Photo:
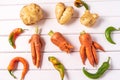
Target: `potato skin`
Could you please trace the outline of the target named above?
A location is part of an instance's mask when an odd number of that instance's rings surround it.
[[[64,3],[60,2],[56,5],[55,11],[56,17],[58,22],[63,25],[64,24],[65,24],[70,21],[74,12],[74,8],[71,6],[69,6],[65,7]]]
[[[89,12],[91,11],[87,10],[86,10],[82,17],[80,19],[81,24],[86,25],[84,26],[90,27],[94,25],[98,18],[99,17],[98,14],[93,14]]]
[[[20,13],[20,17],[22,20],[24,24],[29,25],[34,24],[41,20],[43,17],[43,12],[40,6],[34,3],[32,3],[30,4],[25,6],[21,9]]]

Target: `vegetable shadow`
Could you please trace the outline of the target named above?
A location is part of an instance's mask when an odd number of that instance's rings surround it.
[[[49,16],[49,14],[47,13],[50,13],[44,10],[42,10],[43,12],[43,17],[37,24],[41,26],[44,26],[46,20]]]
[[[94,28],[98,28],[96,27],[100,26],[101,23],[104,22],[104,19],[100,17],[98,19],[93,26]]]
[[[65,70],[65,75],[68,80],[69,80],[69,76],[66,68],[64,66]]]
[[[44,37],[40,37],[41,39],[42,46],[41,51],[41,60],[42,60],[40,65],[41,65],[42,68],[42,64],[44,55],[45,46],[46,44],[44,39],[42,38]],[[41,36],[41,35],[40,34],[40,36]]]

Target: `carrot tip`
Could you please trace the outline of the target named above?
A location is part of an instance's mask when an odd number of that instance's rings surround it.
[[[52,36],[54,33],[52,30],[47,34],[50,36]]]

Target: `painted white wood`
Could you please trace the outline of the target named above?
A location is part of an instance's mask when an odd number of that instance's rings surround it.
[[[13,79],[9,74],[7,70],[7,67],[11,59],[15,57],[16,56],[20,56],[24,58],[28,61],[30,65],[30,69],[28,73],[25,78],[25,80],[41,80],[39,79],[45,80],[49,80],[47,79],[54,80],[61,80],[59,74],[54,68],[52,64],[48,61],[48,57],[50,56],[54,56],[56,57],[64,64],[66,72],[64,80],[79,80],[77,79],[84,80],[89,80],[82,72],[82,67],[86,67],[90,72],[96,72],[103,62],[106,61],[109,56],[111,57],[111,61],[110,62],[111,66],[105,75],[100,78],[99,80],[115,80],[119,79],[120,69],[120,64],[119,60],[120,54],[120,42],[119,38],[120,34],[120,31],[113,32],[112,37],[112,38],[116,43],[116,45],[110,44],[105,38],[104,32],[107,27],[109,26],[113,26],[117,28],[119,28],[120,24],[119,25],[120,17],[120,1],[118,0],[84,0],[89,4],[91,12],[96,13],[98,13],[100,17],[99,18],[97,22],[93,27],[94,28],[88,28],[81,24],[80,23],[79,19],[82,15],[84,11],[84,8],[75,8],[73,4],[74,0],[0,0],[0,64],[0,80],[19,80],[23,68],[23,64],[19,63],[18,68],[15,72],[14,74],[19,78],[17,79]],[[37,26],[36,25],[32,25],[30,26],[24,25],[19,16],[21,8],[25,5],[33,2],[36,3],[41,6],[44,12],[44,19],[41,20],[37,25],[38,26],[42,29],[41,33],[40,37],[41,36],[45,43],[45,46],[43,52],[43,60],[42,67],[38,70],[33,64],[31,58],[30,48],[30,44],[28,42],[31,36],[31,35],[35,33],[34,26]],[[90,33],[93,39],[94,40],[100,44],[104,48],[106,52],[104,52],[97,50],[97,52],[99,59],[99,64],[93,68],[89,63],[87,59],[86,64],[87,65],[83,65],[79,54],[79,46],[80,48],[79,36],[80,32],[84,30]],[[75,11],[71,21],[68,24],[64,25],[60,25],[57,21],[55,17],[55,6],[58,2],[64,2],[67,6],[70,5],[74,7]],[[68,41],[72,44],[73,44],[75,48],[71,54],[67,54],[63,52],[56,46],[50,41],[50,36],[48,36],[48,32],[51,30],[61,32]],[[13,49],[10,45],[8,41],[8,37],[11,31],[18,27],[20,27],[24,29],[28,29],[16,39],[16,44],[17,48]]]
[[[120,1],[114,1],[115,2],[111,1],[113,2],[89,2],[89,4],[91,8],[90,7],[91,12],[96,13],[97,13],[101,16],[120,16],[119,2],[120,2]],[[7,5],[9,6],[4,5],[0,6],[1,14],[0,19],[20,19],[19,15],[20,13],[21,8],[25,5],[25,4],[23,5]],[[40,5],[44,12],[44,18],[55,18],[55,7],[57,3],[47,4],[40,3],[37,5]],[[75,10],[73,18],[74,17],[80,17],[83,13],[85,9],[83,7],[81,8],[76,8],[73,3],[66,3],[67,7],[69,4],[69,6],[73,6]],[[112,5],[115,4],[113,8],[113,6],[110,5]]]
[[[29,71],[25,78],[25,80],[31,80],[36,79],[37,80],[41,79],[46,80],[50,79],[51,80],[61,80],[61,79],[58,72],[55,70],[38,70],[40,71],[36,70],[33,70]],[[79,80],[77,79],[86,80],[92,80],[88,78],[83,74],[82,70],[67,70],[65,75],[64,80]],[[1,80],[5,79],[3,80],[19,80],[20,78],[20,77],[22,70],[15,71],[14,74],[16,75],[17,79],[15,79],[11,76],[10,75],[7,70],[1,70],[0,73],[1,77],[0,78]],[[108,74],[107,75],[103,75],[99,80],[108,80],[112,79],[117,80],[119,77],[120,70],[109,70],[104,74]],[[89,72],[93,73],[97,71],[95,70],[89,70]]]
[[[89,64],[88,60],[86,60],[86,65],[83,65],[81,61],[81,59],[79,53],[80,52],[75,52],[70,54],[60,53],[61,52],[55,53],[51,52],[53,53],[43,53],[43,59],[41,69],[45,70],[48,69],[54,69],[54,68],[51,62],[49,62],[48,57],[50,56],[54,56],[59,59],[60,62],[64,64],[66,70],[67,69],[72,69],[76,70],[78,69],[82,69],[82,67],[86,67],[87,69],[98,69],[98,66],[99,68],[101,64],[105,61],[107,61],[108,57],[111,57],[110,64],[112,64],[112,66],[108,69],[112,69],[112,70],[116,69],[120,69],[120,65],[119,67],[120,64],[118,60],[120,56],[119,52],[98,52],[97,54],[99,59],[99,63],[97,66],[96,64],[94,68]],[[30,65],[30,69],[38,70],[37,69],[34,65],[33,65],[31,57],[31,53],[24,53],[20,52],[22,53],[1,53],[0,56],[0,60],[1,64],[3,61],[5,64],[0,65],[0,69],[4,69],[2,70],[6,69],[11,59],[17,56],[20,56],[26,59],[28,60],[26,61],[28,61]],[[24,66],[20,63],[19,62],[20,66],[19,64],[18,69],[22,69],[23,67]]]
[[[0,52],[4,52],[5,51],[9,52],[13,51],[11,52],[17,51],[21,51],[26,52],[24,51],[30,52],[30,47],[29,40],[31,36],[21,36],[17,38],[15,44],[16,42],[16,47],[18,48],[14,49],[13,49],[11,45],[10,45],[8,40],[8,36],[1,36],[0,39],[0,44],[3,44],[4,42],[4,46],[2,48],[1,46]],[[116,45],[110,44],[106,39],[104,34],[91,34],[93,41],[95,41],[101,45],[105,50],[106,51],[120,51],[119,48],[120,50],[120,41],[118,40],[118,36],[120,36],[120,34],[113,34],[113,38],[111,38],[115,41],[113,42],[116,42]],[[55,52],[53,51],[57,52],[55,51],[61,52],[61,50],[55,45],[51,42],[50,37],[51,36],[46,35],[42,35],[41,38],[43,39],[45,44],[44,49],[43,51],[48,52]],[[73,51],[79,51],[80,45],[81,45],[79,41],[79,34],[77,35],[65,35],[63,34],[67,41],[68,39],[69,43],[71,43],[74,47]],[[24,48],[23,46],[24,44]]]
[[[78,34],[82,31],[85,30],[86,32],[93,33],[104,33],[106,28],[109,26],[113,26],[117,28],[117,29],[120,28],[119,23],[120,19],[119,15],[118,17],[108,17],[104,16],[106,17],[100,17],[97,21],[97,23],[92,27],[94,28],[90,28],[86,27],[80,23],[79,18],[72,18],[72,19],[68,24],[64,25],[60,25],[57,21],[56,19],[44,19],[40,21],[37,25],[38,26],[42,29],[41,34],[49,34],[47,33],[51,30],[60,32],[64,34]],[[24,34],[21,35],[32,35],[34,32],[35,34],[34,25],[29,25],[31,26],[24,25],[22,21],[20,20],[1,20],[0,23],[1,21],[0,25],[1,33],[0,35],[9,35],[9,34],[14,28],[19,27],[20,27],[24,29],[29,29],[25,31]],[[120,33],[120,31],[116,31],[115,33]]]

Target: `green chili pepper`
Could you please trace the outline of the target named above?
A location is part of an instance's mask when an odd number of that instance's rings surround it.
[[[97,79],[103,75],[104,74],[107,69],[108,71],[108,69],[110,65],[109,63],[110,57],[108,57],[108,60],[101,65],[101,66],[96,73],[92,74],[94,73],[90,73],[86,71],[85,67],[83,67],[83,71],[86,76],[92,79]]]
[[[49,59],[48,60],[51,62],[52,62],[53,65],[57,71],[59,71],[61,78],[61,80],[63,80],[64,76],[64,68],[63,64],[60,63],[55,57],[51,56],[47,58]]]
[[[112,26],[108,27],[105,31],[105,36],[108,42],[112,43],[113,44],[117,44],[112,40],[111,36],[111,32],[117,30],[117,29]]]
[[[88,4],[81,0],[75,0],[74,4],[76,7],[80,7],[84,6],[86,10],[89,10],[89,8]]]
[[[15,41],[18,36],[25,31],[21,28],[16,28],[10,33],[9,38],[9,42],[11,46],[15,49],[16,48]]]

